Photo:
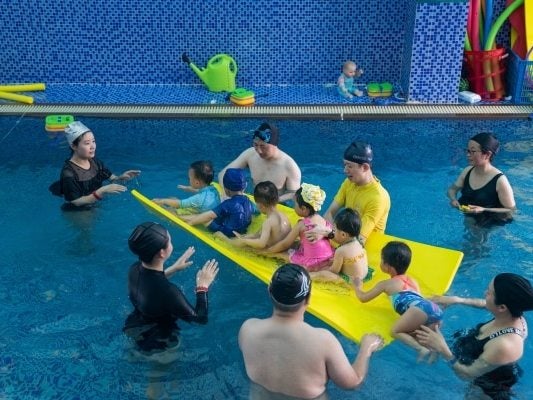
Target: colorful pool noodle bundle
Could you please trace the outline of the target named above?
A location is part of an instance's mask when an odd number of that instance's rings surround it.
[[[491,26],[493,2],[492,0],[471,0],[468,16],[467,25],[467,31],[465,37],[465,50],[470,51],[489,51],[495,49],[495,39],[504,22],[509,18],[512,13],[524,4],[524,0],[516,0],[509,5],[504,10]],[[483,66],[473,65],[474,76],[485,75],[485,83],[486,89],[490,92],[498,91],[503,88],[501,80],[499,59],[496,58],[483,62]],[[481,38],[481,33],[480,26],[483,31],[483,35]],[[483,13],[485,17],[483,20]]]
[[[45,83],[33,83],[31,84],[26,84],[4,85],[0,85],[0,99],[6,99],[28,104],[33,104],[34,100],[33,97],[25,95],[18,94],[13,92],[41,91],[45,90]]]

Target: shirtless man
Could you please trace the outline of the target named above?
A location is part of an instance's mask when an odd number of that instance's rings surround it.
[[[220,185],[223,186],[222,178],[227,168],[238,168],[242,169],[249,168],[254,186],[255,187],[259,182],[268,181],[273,182],[278,190],[280,196],[279,201],[284,202],[292,199],[293,195],[300,186],[301,178],[301,173],[300,169],[294,160],[287,154],[278,148],[279,138],[279,131],[275,125],[267,123],[262,123],[254,133],[253,138],[253,146],[244,151],[234,160],[221,170],[218,176]]]
[[[340,343],[330,331],[322,328],[315,328],[304,322],[304,316],[311,293],[311,281],[308,273],[304,268],[294,264],[285,264],[274,273],[269,288],[270,297],[274,307],[272,317],[264,319],[253,318],[244,322],[239,333],[239,345],[243,355],[247,375],[254,383],[269,391],[297,398],[314,399],[324,394],[329,378],[342,389],[354,389],[360,386],[366,376],[370,357],[382,344],[382,339],[376,334],[365,335],[362,339],[359,352],[353,364],[349,362]]]

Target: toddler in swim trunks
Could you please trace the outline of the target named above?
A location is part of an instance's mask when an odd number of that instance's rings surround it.
[[[333,256],[334,251],[327,237],[311,243],[305,236],[305,232],[316,227],[331,229],[331,224],[317,213],[320,209],[325,200],[326,196],[325,192],[318,186],[305,183],[302,183],[301,187],[295,192],[295,203],[294,208],[297,215],[302,217],[285,238],[267,249],[266,253],[276,253],[271,255],[275,257],[281,258],[288,262],[302,266],[310,271],[314,271],[326,268]],[[296,249],[289,249],[299,237],[299,247]]]
[[[390,298],[395,311],[401,315],[392,328],[392,336],[418,351],[418,361],[423,361],[427,356],[429,363],[436,361],[437,354],[420,344],[411,334],[422,325],[434,328],[439,325],[442,319],[443,313],[439,306],[433,302],[426,299],[421,296],[418,284],[415,280],[405,275],[407,269],[411,261],[411,250],[405,243],[397,241],[391,241],[384,246],[381,252],[381,270],[392,278],[378,282],[375,286],[367,291],[362,290],[362,280],[358,279],[354,280],[355,293],[359,300],[364,303],[373,299],[382,293],[387,294]]]
[[[354,95],[360,97],[363,95],[363,92],[357,88],[357,87],[354,83],[354,77],[360,77],[363,73],[363,69],[357,69],[356,63],[352,61],[346,61],[343,65],[342,72],[337,81],[337,88],[340,95],[348,99],[352,99]]]

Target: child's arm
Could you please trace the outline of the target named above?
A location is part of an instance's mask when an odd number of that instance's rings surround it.
[[[191,193],[198,193],[199,190],[189,185],[177,185],[177,188],[184,191]]]
[[[285,238],[266,249],[265,251],[269,253],[276,253],[284,251],[290,248],[290,246],[294,243],[300,232],[300,229],[303,229],[303,222],[298,222],[291,230]]]
[[[340,249],[336,249],[331,266],[326,269],[336,274],[338,274],[341,272],[344,261],[344,256],[341,251],[338,250]]]
[[[384,280],[379,282],[372,288],[366,292],[362,290],[362,280],[358,278],[354,278],[354,285],[355,293],[357,297],[361,302],[365,303],[377,297],[382,293],[389,293],[391,283],[391,279]]]
[[[155,198],[151,200],[159,205],[172,207],[175,208],[180,208],[180,200],[176,198]]]
[[[194,215],[188,215],[178,216],[183,220],[191,225],[205,224],[206,223],[210,222],[216,218],[218,216],[212,211],[207,211],[205,212],[200,214]]]
[[[252,235],[254,236],[249,236],[239,235],[238,232],[234,232],[235,236],[238,238],[235,240],[240,242],[255,249],[264,249],[267,245],[271,235],[272,227],[272,222],[267,219],[263,225],[260,234]]]

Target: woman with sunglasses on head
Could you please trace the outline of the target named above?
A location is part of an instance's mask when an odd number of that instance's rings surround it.
[[[451,206],[459,209],[467,215],[472,216],[479,225],[485,225],[491,222],[504,223],[512,220],[512,214],[516,208],[513,191],[508,179],[501,171],[492,165],[492,160],[499,150],[499,141],[490,133],[479,133],[469,140],[466,152],[470,166],[465,168],[455,182],[449,188],[447,193]],[[460,190],[462,196],[457,200],[457,194]]]
[[[196,275],[196,303],[193,307],[179,288],[168,280],[175,272],[182,270],[193,263],[188,259],[194,254],[194,247],[189,247],[177,261],[169,267],[165,269],[164,264],[172,254],[173,246],[169,232],[162,225],[152,222],[145,222],[135,228],[128,240],[129,249],[140,259],[130,267],[128,279],[128,290],[130,300],[135,309],[127,318],[124,328],[124,332],[135,340],[141,351],[151,354],[175,348],[179,345],[179,328],[176,323],[177,319],[202,324],[206,324],[208,320],[208,290],[218,272],[218,262],[214,260],[208,260]]]
[[[279,202],[286,202],[292,200],[295,192],[300,188],[301,178],[301,173],[300,169],[294,160],[286,153],[279,149],[279,130],[274,124],[268,123],[262,123],[254,132],[252,140],[252,147],[245,150],[234,160],[221,170],[218,176],[220,185],[223,188],[223,178],[227,168],[249,169],[253,182],[254,187],[260,182],[269,181],[274,183],[279,193]]]

